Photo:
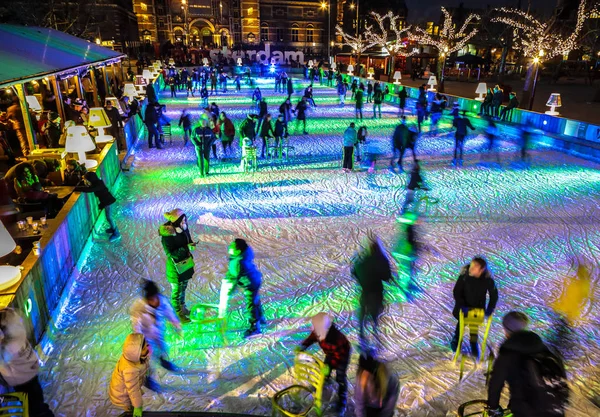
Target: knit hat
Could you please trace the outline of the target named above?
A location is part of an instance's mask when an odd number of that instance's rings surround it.
[[[331,317],[325,313],[321,312],[314,316],[312,319],[313,328],[318,340],[323,341],[326,337],[331,327],[332,323]]]
[[[174,209],[168,212],[164,213],[164,217],[170,222],[174,222],[184,215],[186,214],[181,209],[177,208]]]
[[[507,331],[511,333],[519,331],[526,329],[529,323],[529,319],[526,314],[518,311],[511,311],[505,315],[502,322],[503,326]]]

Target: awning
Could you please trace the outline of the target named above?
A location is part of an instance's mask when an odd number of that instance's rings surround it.
[[[0,87],[4,87],[41,78],[50,75],[72,72],[77,69],[104,63],[116,62],[126,56],[123,54],[76,37],[52,29],[37,27],[27,27],[2,24],[0,28]]]

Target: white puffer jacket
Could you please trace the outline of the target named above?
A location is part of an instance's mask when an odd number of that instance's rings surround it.
[[[0,313],[0,375],[8,385],[14,387],[25,383],[37,376],[39,369],[39,360],[37,354],[28,341],[25,328],[21,317],[13,308],[5,308]]]
[[[127,336],[123,348],[123,353],[118,362],[112,376],[108,392],[110,400],[116,406],[128,410],[132,407],[142,407],[143,403],[142,394],[143,394],[142,387],[145,381],[149,366],[149,359],[141,364],[140,359],[144,338],[142,334],[138,333],[134,333]]]
[[[168,300],[165,296],[159,294],[160,304],[158,308],[152,308],[143,297],[134,302],[130,310],[133,332],[142,334],[150,341],[163,341],[165,336],[166,328],[166,320],[170,321],[174,326],[179,327],[180,322]]]

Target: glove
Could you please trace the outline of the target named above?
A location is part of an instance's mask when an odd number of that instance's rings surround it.
[[[463,313],[465,316],[468,315],[469,309],[468,307],[462,307],[461,309]]]
[[[133,410],[133,417],[142,417],[143,408],[141,407],[135,407]]]

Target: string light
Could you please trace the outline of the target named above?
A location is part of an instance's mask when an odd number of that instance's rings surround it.
[[[371,16],[378,26],[376,31],[371,24],[365,27],[365,37],[369,43],[380,46],[392,57],[399,55],[402,56],[409,56],[413,54],[412,52],[406,52],[405,47],[402,43],[402,38],[406,36],[410,30],[410,26],[406,28],[402,28],[402,24],[397,21],[401,18],[389,11],[387,14],[382,16],[375,12],[371,12]],[[389,33],[386,29],[386,20],[389,20],[389,27],[394,33],[395,39],[390,39]]]
[[[449,55],[464,48],[467,44],[478,32],[477,28],[472,29],[469,33],[466,32],[470,24],[474,21],[478,21],[482,18],[476,14],[470,14],[465,21],[457,34],[454,30],[454,26],[452,22],[452,16],[443,6],[441,9],[444,16],[444,23],[438,37],[434,37],[421,28],[415,27],[414,32],[409,32],[409,39],[423,45],[429,45],[435,47],[440,54]]]
[[[361,34],[357,36],[353,36],[344,32],[340,25],[336,25],[336,34],[342,38],[340,45],[345,46],[349,46],[356,54],[361,54],[376,44],[371,41],[367,39]]]

